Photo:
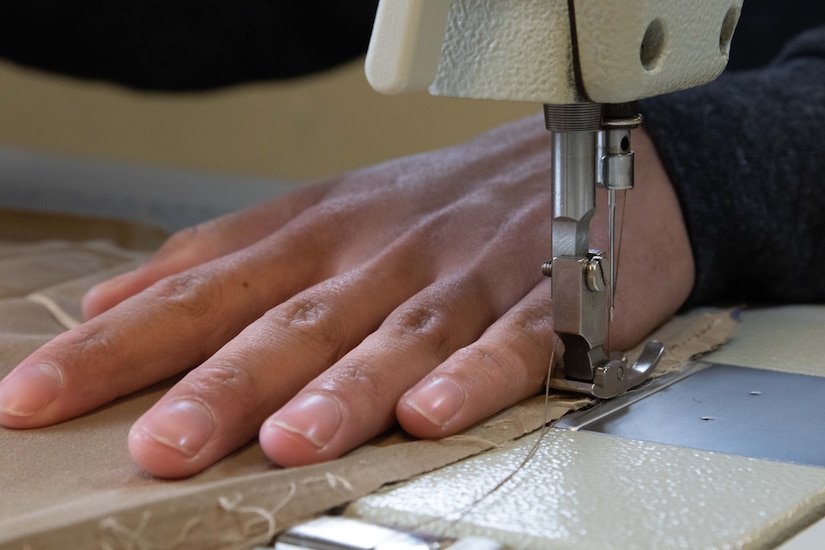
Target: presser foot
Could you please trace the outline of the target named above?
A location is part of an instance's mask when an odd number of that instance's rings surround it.
[[[548,382],[548,386],[552,389],[577,393],[588,394],[601,399],[608,399],[622,394],[648,380],[664,352],[664,346],[660,341],[652,340],[647,343],[639,357],[632,366],[628,366],[627,358],[612,359],[593,370],[593,379],[589,381],[583,381],[571,379],[564,377],[564,367],[555,368]]]

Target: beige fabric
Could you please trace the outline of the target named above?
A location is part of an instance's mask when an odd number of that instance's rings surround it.
[[[590,403],[586,398],[553,395],[547,408],[543,396],[529,400],[461,434],[441,441],[413,441],[401,433],[391,433],[337,461],[308,467],[284,470],[273,467],[254,442],[202,474],[183,481],[158,481],[140,471],[131,461],[125,445],[129,425],[165,392],[172,382],[167,382],[60,425],[31,431],[0,430],[0,548],[121,548],[125,549],[236,548],[271,539],[283,527],[363,496],[386,484],[414,476],[496,447],[539,428],[546,422]],[[15,242],[0,243],[0,376],[9,371],[18,361],[79,318],[79,301],[83,291],[95,282],[132,268],[147,256],[128,247],[158,244],[160,235],[146,229],[102,224],[27,216],[13,229]],[[679,364],[695,353],[724,342],[730,331],[718,329],[729,316],[723,314],[690,320],[666,339],[677,343],[672,361]],[[38,238],[44,237],[44,226],[57,224],[65,239],[33,241],[24,228],[32,223]],[[88,236],[90,224],[100,234],[108,234],[110,241],[71,240],[72,235]],[[79,233],[64,234],[75,223]]]

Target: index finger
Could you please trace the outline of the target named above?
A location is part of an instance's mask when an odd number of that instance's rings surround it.
[[[114,308],[59,336],[29,356],[0,383],[0,424],[16,428],[41,427],[70,418],[199,364],[268,309],[323,276],[324,266],[314,257],[296,254],[295,247],[305,246],[304,239],[293,236],[288,241],[274,240],[164,279]],[[267,246],[269,254],[261,254],[257,248]]]

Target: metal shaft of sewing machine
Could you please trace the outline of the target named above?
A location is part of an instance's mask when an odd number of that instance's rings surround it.
[[[603,398],[613,397],[646,380],[661,356],[663,348],[659,342],[650,342],[637,362],[629,368],[625,357],[610,358],[605,348],[614,305],[616,270],[615,192],[633,188],[633,152],[630,147],[630,132],[642,121],[634,104],[604,105],[593,103],[579,103],[567,105],[545,105],[546,128],[551,132],[553,208],[552,243],[553,259],[543,267],[544,274],[552,277],[554,331],[558,333],[565,347],[563,365],[555,368],[549,384],[552,388],[591,394]],[[596,187],[607,189],[609,214],[609,255],[589,247],[590,223],[595,213]]]

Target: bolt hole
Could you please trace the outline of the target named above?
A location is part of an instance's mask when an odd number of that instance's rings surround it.
[[[643,66],[647,71],[652,71],[658,67],[664,55],[666,40],[666,31],[664,23],[659,19],[654,19],[648,26],[645,32],[640,49],[640,59]]]
[[[629,138],[626,136],[622,138],[620,145],[622,151],[626,153],[629,150],[630,146],[630,142]]]
[[[740,8],[736,6],[732,6],[727,11],[723,20],[719,40],[719,47],[722,55],[727,58],[729,54],[731,43],[734,33],[740,14]]]

